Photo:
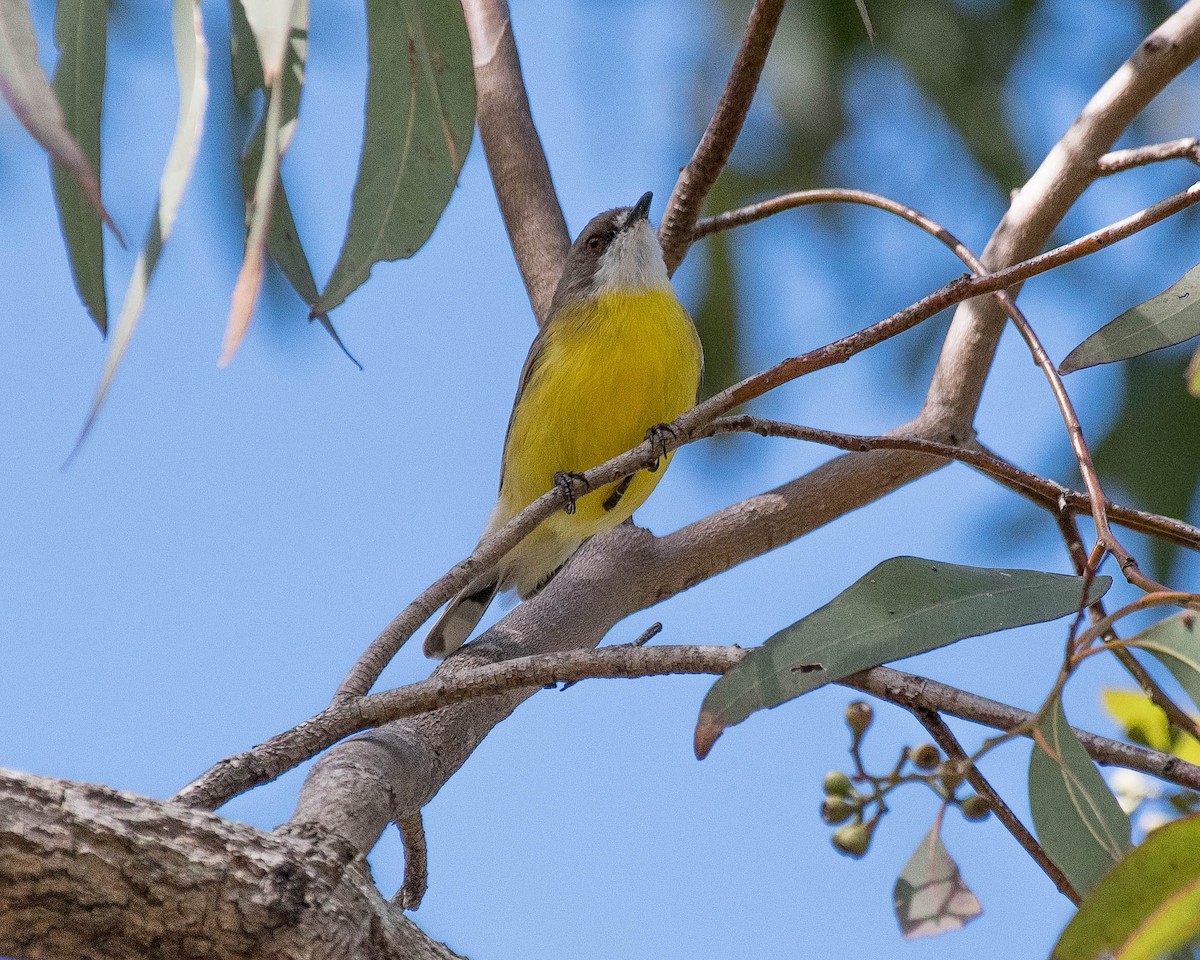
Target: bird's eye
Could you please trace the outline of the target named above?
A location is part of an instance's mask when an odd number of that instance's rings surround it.
[[[595,252],[599,251],[602,247],[602,239],[598,236],[592,236],[587,242],[587,247],[590,251]]]

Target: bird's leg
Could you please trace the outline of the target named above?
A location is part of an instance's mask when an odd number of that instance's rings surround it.
[[[579,495],[584,495],[590,491],[590,485],[582,473],[570,471],[559,471],[554,474],[553,478],[554,486],[561,490],[566,501],[564,510],[568,515],[572,515],[576,512],[577,486],[581,488]]]

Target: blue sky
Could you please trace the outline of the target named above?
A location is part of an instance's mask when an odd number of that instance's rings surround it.
[[[534,327],[476,141],[455,194],[431,241],[413,261],[385,266],[333,316],[363,373],[342,357],[277,277],[270,281],[246,344],[227,371],[215,364],[240,255],[224,3],[205,2],[214,93],[203,155],[126,361],[93,435],[68,471],[58,469],[80,430],[105,350],[71,288],[42,156],[7,113],[0,114],[0,251],[8,333],[0,364],[1,627],[7,668],[0,675],[0,765],[166,797],[223,756],[244,749],[320,710],[359,651],[408,600],[470,550],[490,508],[511,396]],[[891,884],[936,811],[930,795],[900,796],[864,863],[837,856],[816,814],[824,771],[845,765],[844,690],[826,689],[730,730],[703,764],[692,758],[691,731],[707,679],[590,682],[537,696],[497,729],[426,810],[432,888],[416,919],[431,934],[477,957],[809,955],[1003,958],[1047,953],[1070,909],[999,825],[947,817],[945,838],[986,913],[960,935],[903,945],[891,914]],[[512,10],[535,113],[572,231],[598,211],[655,190],[655,219],[695,138],[693,71],[711,52],[718,15],[680,16],[671,3],[515,3]],[[905,553],[964,563],[1067,571],[1063,550],[1026,505],[957,466],[617,626],[610,641],[628,641],[661,619],[664,642],[755,644],[821,604],[884,558]],[[747,368],[757,368],[869,323],[962,271],[934,242],[873,212],[851,212],[843,232],[805,213],[754,228],[744,249]],[[826,182],[879,190],[923,208],[979,249],[1004,205],[949,130],[882,53],[851,70],[847,135],[827,164]],[[308,86],[285,176],[319,280],[336,260],[356,168],[364,78],[361,4],[314,4]],[[176,109],[167,12],[159,3],[118,3],[111,38],[104,185],[107,203],[134,246],[143,236]],[[1140,36],[1126,4],[1088,4],[1091,33],[1074,35],[1075,4],[1049,6],[1006,94],[1034,164]],[[1028,286],[1023,301],[1056,360],[1103,320],[1167,285],[1193,263],[1173,224]],[[801,444],[740,437],[717,448],[685,448],[637,521],[661,533],[796,475],[828,455]],[[914,414],[919,405],[896,344],[765,397],[757,411],[822,427],[879,433]],[[982,439],[1019,463],[1076,483],[1047,387],[1014,337],[1006,337],[978,419]],[[903,666],[1028,708],[1050,687],[1063,627],[1051,625],[966,642]],[[1190,183],[1184,167],[1136,174],[1094,187],[1068,221],[1068,233],[1090,230]],[[270,829],[290,815],[300,772],[229,804],[222,813]],[[1121,374],[1112,368],[1078,375],[1070,384],[1091,436],[1111,420]],[[1194,133],[1194,76],[1156,108],[1140,135],[1155,141]],[[1095,690],[1123,679],[1094,659],[1068,695],[1072,720],[1109,733]],[[883,705],[866,754],[880,768],[922,733],[902,712]],[[1022,814],[1028,746],[1012,745],[985,768]],[[387,895],[401,882],[402,849],[391,831],[371,856],[376,878]],[[384,674],[387,685],[423,678],[431,667],[413,643]],[[136,251],[109,251],[110,299],[118,305]],[[699,256],[676,279],[685,302],[697,292]],[[38,4],[44,58],[52,63],[48,4]],[[754,127],[767,140],[776,117],[764,102]],[[982,732],[958,725],[970,745]]]

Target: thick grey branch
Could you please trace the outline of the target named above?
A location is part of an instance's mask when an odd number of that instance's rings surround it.
[[[342,841],[316,833],[268,834],[191,809],[101,787],[0,770],[0,956],[42,959],[120,960],[185,957],[260,960],[407,960],[450,960],[457,955],[427,937],[379,896],[364,862]]]
[[[477,97],[477,120],[492,179],[513,250],[538,324],[545,322],[570,241],[567,228],[555,191],[544,151],[532,118],[506,0],[462,0],[472,49]]]

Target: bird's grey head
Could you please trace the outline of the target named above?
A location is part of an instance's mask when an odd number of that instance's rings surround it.
[[[566,305],[592,299],[606,293],[639,291],[670,285],[660,244],[648,218],[652,194],[648,192],[634,206],[608,210],[594,217],[579,235],[569,251],[551,308],[551,316]]]

